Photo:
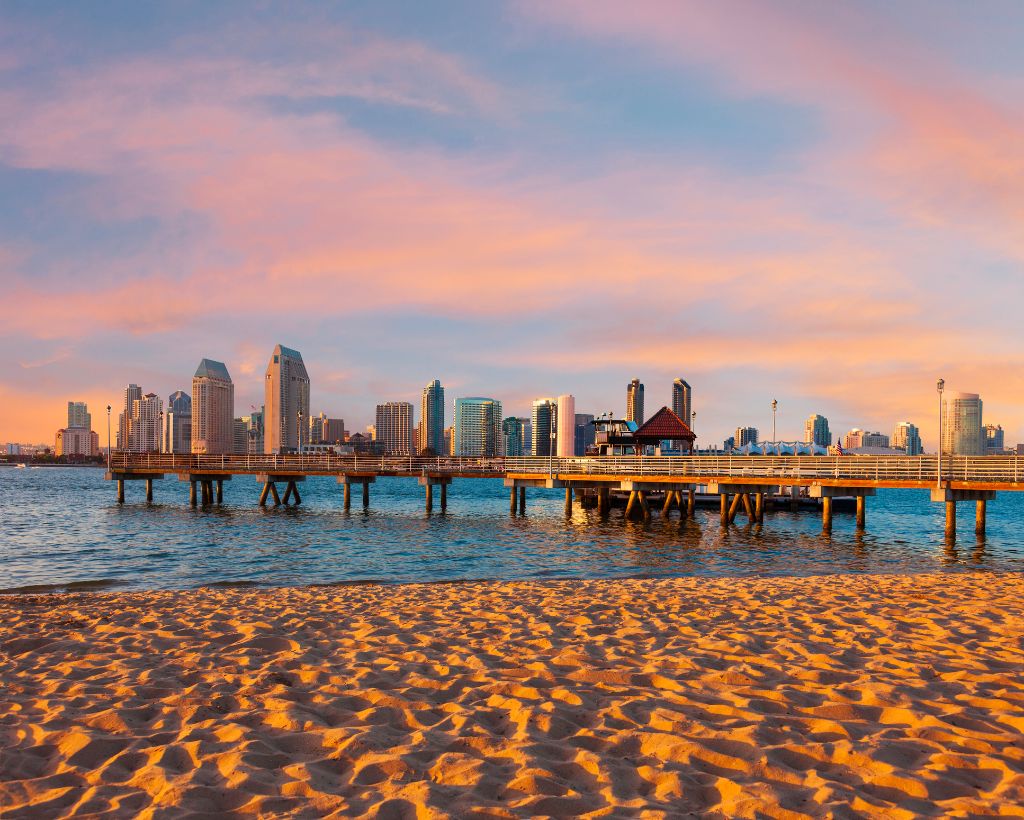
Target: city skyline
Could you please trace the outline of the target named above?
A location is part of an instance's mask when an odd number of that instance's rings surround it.
[[[8,309],[3,335],[14,355],[0,363],[0,439],[50,441],[69,395],[96,408],[113,404],[129,379],[167,394],[187,387],[186,364],[210,355],[227,363],[238,388],[237,407],[262,404],[257,377],[276,338],[306,352],[317,408],[362,421],[383,396],[412,396],[437,372],[451,395],[499,396],[510,413],[528,413],[532,397],[572,392],[582,409],[623,412],[621,387],[637,374],[647,386],[649,411],[671,402],[664,386],[682,373],[694,387],[700,442],[720,440],[739,422],[770,430],[766,399],[779,398],[778,437],[797,441],[808,413],[823,413],[837,431],[856,426],[889,432],[895,419],[914,419],[927,443],[936,441],[935,378],[985,397],[985,417],[999,420],[1009,441],[1024,440],[1024,346],[1015,316],[1022,261],[1024,100],[1013,78],[1024,72],[1021,6],[993,5],[982,15],[954,2],[745,7],[743,28],[733,5],[525,3],[457,5],[455,28],[414,5],[260,7],[190,3],[177,14],[138,15],[114,2],[102,15],[87,6],[11,3],[1,8],[0,112],[9,126],[0,136],[0,270]],[[431,361],[416,358],[418,338],[430,339]]]

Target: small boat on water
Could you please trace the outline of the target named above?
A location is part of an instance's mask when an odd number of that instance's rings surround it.
[[[18,463],[16,466],[17,469],[26,469],[26,464],[22,463]]]

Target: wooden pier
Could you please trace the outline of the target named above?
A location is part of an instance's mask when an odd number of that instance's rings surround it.
[[[510,514],[525,513],[528,488],[563,489],[566,513],[571,514],[574,495],[595,494],[599,515],[609,515],[611,492],[629,494],[624,517],[648,520],[653,516],[652,493],[662,496],[660,515],[667,517],[675,507],[683,520],[694,515],[696,493],[719,495],[721,524],[727,528],[741,513],[749,523],[764,524],[767,497],[788,493],[793,499],[805,487],[810,498],[820,499],[823,532],[831,532],[834,498],[856,498],[856,527],[865,528],[867,500],[880,488],[929,488],[932,502],[945,504],[946,536],[955,540],[957,503],[975,502],[976,534],[985,535],[987,504],[1000,491],[1024,491],[1024,460],[1015,456],[943,457],[941,478],[937,457],[867,456],[772,457],[768,456],[632,456],[573,458],[518,457],[491,458],[307,455],[170,455],[115,452],[105,477],[117,483],[117,502],[125,502],[125,481],[145,481],[147,502],[153,501],[153,481],[171,474],[190,484],[191,505],[222,503],[223,481],[250,474],[262,485],[258,505],[301,505],[300,483],[313,476],[334,476],[343,489],[343,509],[351,509],[351,485],[361,486],[363,508],[370,505],[370,486],[381,476],[416,478],[424,488],[426,512],[433,510],[435,488],[439,489],[441,511],[447,508],[448,488],[454,479],[501,478],[510,491]]]

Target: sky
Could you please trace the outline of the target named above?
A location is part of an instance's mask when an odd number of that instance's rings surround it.
[[[51,442],[71,400],[86,400],[105,445],[102,414],[130,381],[162,396],[185,388],[202,357],[225,361],[236,386],[236,415],[262,403],[263,374],[275,343],[301,350],[312,381],[312,407],[362,430],[382,400],[418,401],[426,382],[441,378],[448,400],[479,395],[502,399],[506,415],[527,415],[532,398],[573,392],[578,412],[624,412],[627,381],[644,381],[648,414],[667,402],[676,376],[692,384],[698,444],[718,443],[740,424],[771,432],[771,399],[778,399],[778,438],[800,439],[809,413],[828,416],[834,436],[854,426],[891,433],[896,421],[912,420],[934,448],[939,376],[950,390],[981,393],[986,421],[1004,426],[1008,445],[1024,438],[1024,3],[999,1],[723,2],[572,0],[419,3],[65,2],[7,0],[0,7],[0,340],[11,354],[0,358],[0,441]]]

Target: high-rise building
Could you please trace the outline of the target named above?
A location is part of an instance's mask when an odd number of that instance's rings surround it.
[[[118,429],[116,447],[121,450],[129,450],[129,427],[135,401],[142,398],[142,388],[135,384],[128,384],[124,391],[124,399],[123,408],[119,416]]]
[[[266,370],[265,380],[264,429],[264,450],[267,454],[297,452],[301,445],[308,443],[308,429],[306,420],[310,415],[310,380],[300,353],[279,344],[274,349]]]
[[[638,378],[633,378],[627,387],[627,401],[626,420],[635,422],[638,426],[644,422],[644,385],[640,382]]]
[[[896,424],[891,442],[894,448],[903,449],[907,455],[920,455],[923,451],[922,443],[918,427],[907,421],[901,421]]]
[[[982,416],[983,403],[978,394],[961,392],[951,394],[945,397],[941,440],[942,452],[957,455],[982,455],[985,451],[985,440]]]
[[[831,436],[827,417],[817,414],[811,414],[805,422],[805,426],[804,443],[812,443],[823,447],[827,447],[831,445]]]
[[[315,431],[311,431],[311,443],[317,443],[335,445],[344,443],[346,434],[343,419],[333,418],[328,417],[322,413],[315,420]],[[316,432],[316,439],[312,438],[313,432]]]
[[[759,439],[759,433],[757,428],[751,427],[737,427],[734,436],[734,447],[742,447],[748,444],[757,444]]]
[[[501,402],[491,398],[477,397],[455,399],[455,414],[453,428],[455,456],[491,457],[500,455],[502,407]]]
[[[451,426],[447,426],[443,432],[444,437],[443,448],[443,455],[454,455],[454,428]]]
[[[234,449],[234,387],[227,369],[224,363],[204,358],[196,370],[192,383],[192,454],[231,454]]]
[[[248,454],[248,441],[249,417],[237,417],[233,419],[233,448],[232,452],[236,454]]]
[[[189,394],[180,390],[169,395],[164,422],[163,441],[161,451],[165,453],[178,454],[186,454],[191,452],[192,401]]]
[[[92,429],[91,418],[86,402],[78,402],[68,401],[68,417],[67,428],[77,428]]]
[[[873,448],[889,448],[890,444],[890,437],[877,431],[875,432],[865,432],[862,437],[862,446]]]
[[[843,445],[846,450],[850,450],[857,449],[864,446],[864,438],[865,432],[860,428],[853,428],[845,435]]]
[[[99,435],[87,427],[69,427],[56,431],[54,453],[58,457],[94,457],[99,455]]]
[[[533,453],[533,430],[532,417],[518,417],[521,424],[523,448],[523,455],[529,455]]]
[[[505,457],[518,457],[526,455],[526,451],[523,438],[524,433],[522,420],[516,417],[508,417],[503,420],[502,425],[502,452]]]
[[[383,453],[390,455],[411,455],[413,450],[413,406],[410,402],[398,401],[390,401],[376,406],[375,440]]]
[[[541,398],[533,401],[531,425],[532,433],[532,455],[537,456],[548,456],[554,454],[557,417],[557,400],[553,398]]]
[[[984,426],[985,446],[985,454],[991,455],[1004,453],[1005,448],[1005,436],[1003,428],[999,425],[988,424]]]
[[[596,428],[593,422],[596,417],[592,414],[584,414],[576,413],[575,418],[574,441],[574,456],[582,456],[586,455],[587,448],[595,444],[596,434]]]
[[[567,394],[557,397],[556,423],[557,427],[556,436],[556,455],[561,458],[569,458],[575,456],[575,400],[573,395]]]
[[[692,393],[691,386],[683,378],[676,378],[673,382],[672,388],[671,405],[672,411],[689,427],[692,423]]]
[[[423,388],[421,400],[421,412],[417,445],[419,450],[429,450],[436,454],[442,454],[444,446],[445,412],[444,399],[444,389],[439,380],[435,379]]]
[[[246,452],[251,455],[262,454],[265,452],[264,443],[264,412],[261,406],[260,410],[253,409],[249,416],[243,417],[247,422],[247,448]]]

